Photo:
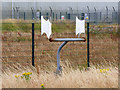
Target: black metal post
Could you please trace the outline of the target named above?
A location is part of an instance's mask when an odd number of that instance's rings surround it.
[[[54,11],[53,13],[53,22],[54,20]]]
[[[40,13],[40,17],[39,17],[41,21],[41,11]]]
[[[117,16],[116,18],[117,14],[115,11],[115,8],[113,6],[112,18],[112,23],[115,23]]]
[[[13,11],[12,12],[12,19],[15,19],[15,8],[13,6],[13,10],[12,8]]]
[[[49,7],[50,9],[50,20],[52,20],[52,13],[53,11],[51,7]]]
[[[102,12],[100,12],[100,22],[102,18]]]
[[[112,12],[112,24],[114,21],[114,17],[113,19],[114,15],[114,12]]]
[[[89,23],[91,18],[90,17],[90,13],[89,11],[89,15],[88,19],[89,17]]]
[[[46,14],[46,19],[48,19],[48,11]]]
[[[60,13],[60,20],[61,18],[61,11]]]
[[[67,11],[66,13],[66,21],[67,19]]]
[[[94,23],[96,23],[96,8],[94,7],[95,12],[94,13]]]
[[[106,5],[106,21],[108,24],[108,7]]]
[[[57,19],[57,13],[56,15],[56,21]]]
[[[21,7],[16,7],[17,15],[17,19],[19,19],[19,8]]]
[[[87,22],[87,63],[88,67],[90,67],[89,60],[89,22]]]
[[[85,14],[86,13],[81,13],[81,20],[84,20]]]
[[[34,63],[34,23],[32,23],[32,65],[35,66]]]
[[[70,21],[70,13],[68,13],[68,18]]]
[[[32,19],[34,19],[34,12],[32,10]]]
[[[94,12],[94,23],[96,23],[96,12]]]
[[[24,13],[24,21],[25,19],[25,11]]]
[[[32,20],[34,20],[34,8],[31,8],[32,14]]]

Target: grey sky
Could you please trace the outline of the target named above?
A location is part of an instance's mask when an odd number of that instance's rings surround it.
[[[106,8],[105,9],[106,5],[109,9],[110,10],[112,10],[113,5],[117,11],[118,7],[118,2],[38,2],[34,1],[36,2],[14,2],[13,5],[14,3],[14,7],[18,6],[22,8],[19,9],[24,10],[26,10],[24,9],[28,10],[31,8],[29,7],[34,7],[36,9],[40,9],[38,8],[42,7],[42,10],[49,9],[49,6],[53,7],[51,8],[55,10],[56,8],[56,10],[61,9],[59,10],[64,9],[68,9],[68,7],[72,7],[74,10],[78,10],[76,9],[81,10],[87,10],[87,7],[88,5],[91,11],[95,9],[94,8],[95,6],[97,10],[105,10]],[[3,2],[2,4],[3,10],[7,9],[11,9],[11,5],[12,3],[10,2]]]

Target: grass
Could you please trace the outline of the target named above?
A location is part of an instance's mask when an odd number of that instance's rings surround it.
[[[3,70],[2,79],[3,77],[2,86],[4,88],[41,88],[40,84],[44,84],[44,87],[47,88],[118,88],[118,68],[111,65],[107,66],[109,67],[103,66],[104,67],[99,66],[99,68],[97,68],[93,65],[87,70],[84,68],[80,70],[79,68],[75,69],[69,64],[71,63],[66,62],[66,64],[62,64],[63,68],[63,71],[60,77],[58,74],[57,77],[53,68],[56,68],[54,64],[51,63],[51,67],[50,65],[49,68],[51,70],[42,70],[39,66],[39,70],[40,74],[37,73],[35,68],[30,65],[31,66],[26,66],[24,67],[18,64],[14,65],[16,67],[14,68],[9,68],[4,71]],[[21,77],[16,78],[15,75],[23,75],[21,74],[25,72],[32,72],[31,79],[28,81],[25,80],[20,78]],[[103,72],[100,72],[100,69],[108,69],[110,70],[105,73]]]
[[[31,32],[32,26],[32,24],[30,23],[34,22],[35,24],[35,30],[40,31],[41,27],[40,21],[25,20],[24,22],[24,20],[20,20],[12,19],[14,20],[10,19],[5,19],[7,20],[3,20],[2,23],[2,30],[3,32],[10,31],[18,31],[27,32]],[[58,32],[56,33],[67,32],[74,32],[75,30],[75,22],[67,21],[58,21],[60,20],[52,22],[52,29],[53,33]],[[113,25],[105,24],[101,24],[93,25],[95,24],[90,24],[90,29],[91,33],[97,34],[102,31],[106,32],[105,31],[106,29],[110,29],[106,31],[108,33],[112,33],[117,34],[116,27],[117,29],[117,24],[111,24]]]
[[[2,59],[4,63],[7,63],[3,66],[4,68],[9,66],[16,62],[20,62],[21,64],[28,63],[28,62],[31,63],[32,50],[31,33],[20,33],[20,35],[17,33],[13,32],[3,33],[2,49],[2,56],[7,58],[4,58]],[[101,37],[97,35],[92,34],[92,36],[90,33],[90,62],[92,62],[99,63],[105,61],[103,60],[109,61],[113,61],[113,62],[118,60],[118,41],[115,40],[110,37],[110,34],[109,36],[105,35],[104,37],[101,33]],[[61,43],[62,42],[49,42],[46,37],[47,36],[40,36],[40,34],[35,32],[35,62],[36,62],[40,65],[44,64],[43,68],[44,67],[49,63],[47,62],[52,62],[56,63],[56,54],[57,50]],[[86,48],[87,43],[85,42],[69,42],[64,48],[61,52],[61,62],[64,62],[67,58],[73,65],[74,66],[80,64],[85,64],[87,60]],[[53,39],[55,37],[75,37],[77,36],[73,33],[63,33],[57,34],[57,33],[53,35]],[[7,64],[8,62],[8,66],[6,66]]]
[[[7,20],[3,20],[2,24],[2,28],[3,32],[10,31],[17,31],[30,32],[30,31],[32,28],[32,23],[31,25],[32,21],[28,20],[24,21],[25,20],[13,20],[9,19]],[[57,21],[58,22],[53,22],[52,27],[53,32],[62,32],[66,30],[69,31],[73,30],[75,27],[74,25],[70,24],[66,24],[66,21],[61,22]],[[38,22],[34,21],[35,25],[35,30],[40,31],[41,26],[40,21]],[[62,31],[60,30],[63,29]]]
[[[34,88],[39,88],[41,84],[45,84],[45,88],[57,88],[61,87],[76,88],[83,88],[81,87],[90,88],[111,88],[118,87],[117,82],[118,82],[117,75],[118,71],[114,68],[117,67],[114,63],[118,63],[118,38],[117,34],[118,34],[116,25],[109,25],[105,24],[97,25],[90,24],[90,65],[91,65],[90,69],[91,70],[87,70],[87,55],[86,51],[87,43],[85,42],[69,42],[64,48],[61,52],[61,57],[60,57],[63,69],[63,73],[61,77],[57,77],[53,72],[57,71],[56,70],[56,54],[57,50],[61,43],[62,42],[49,42],[45,35],[41,36],[40,33],[40,22],[35,22],[35,64],[36,68],[35,68],[31,66],[32,47],[31,38],[32,40],[31,25],[32,21],[16,20],[3,20],[4,25],[2,23],[3,28],[2,33],[2,68],[4,73],[3,74],[3,87],[15,88],[22,87]],[[74,32],[75,30],[75,24],[69,21],[54,21],[52,27],[53,32],[52,36],[53,38],[60,37],[70,37],[77,38],[77,37]],[[21,74],[20,75],[25,72],[33,72],[30,82],[26,82],[26,81],[20,79],[16,79],[14,76],[17,74]],[[109,68],[110,70],[107,76],[106,76],[98,71],[102,68]],[[69,64],[65,62],[69,60]],[[109,62],[111,62],[111,65],[108,65]],[[87,38],[86,36],[85,34],[85,38]],[[91,63],[93,64],[92,66]]]

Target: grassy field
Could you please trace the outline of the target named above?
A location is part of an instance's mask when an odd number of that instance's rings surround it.
[[[2,29],[2,64],[3,72],[3,87],[37,87],[35,88],[40,87],[40,84],[45,84],[45,87],[69,87],[73,88],[82,87],[99,87],[99,88],[103,87],[107,87],[111,88],[119,86],[117,84],[118,79],[117,76],[118,71],[114,68],[119,68],[117,67],[118,59],[118,33],[117,25],[113,24],[90,24],[90,65],[93,64],[90,69],[91,70],[86,71],[87,65],[87,43],[85,42],[69,42],[64,48],[61,52],[61,61],[63,69],[63,73],[62,77],[58,77],[57,80],[53,72],[57,71],[56,70],[56,66],[57,60],[56,56],[57,50],[61,43],[62,42],[51,42],[47,39],[45,35],[43,36],[40,35],[40,22],[34,20],[35,24],[35,68],[31,66],[32,46],[31,39],[32,41],[32,34],[31,29],[32,25],[30,20],[14,20],[8,19],[10,20],[3,20]],[[52,25],[52,29],[53,33],[52,36],[53,38],[60,37],[74,37],[78,38],[75,34],[75,23],[70,21],[54,21]],[[19,80],[14,77],[15,74],[20,74],[24,72],[25,72],[29,71],[34,72],[32,76],[31,81],[27,83],[23,80]],[[109,68],[108,75],[101,74],[99,68]],[[86,38],[88,36],[83,34],[81,36]],[[70,64],[66,64],[66,61],[70,62],[68,63]],[[103,67],[98,68],[98,65]],[[103,80],[104,79],[104,83],[101,83]],[[96,83],[96,80],[98,80],[98,83]],[[31,84],[35,82],[35,85]],[[30,67],[27,68],[26,66],[30,66]],[[18,70],[19,67],[21,71]],[[67,83],[70,82],[71,80],[71,83]],[[87,75],[90,74],[89,76]],[[10,82],[13,81],[12,83]],[[19,82],[21,83],[16,83]]]
[[[84,67],[81,71],[79,68],[75,69],[74,70],[68,61],[65,61],[67,62],[61,65],[64,66],[63,71],[61,75],[61,76],[55,74],[54,72],[54,68],[56,68],[54,64],[52,62],[50,67],[48,68],[51,70],[43,70],[39,66],[40,74],[36,73],[36,69],[30,65],[31,66],[26,66],[24,67],[18,64],[19,65],[15,65],[14,64],[15,68],[7,68],[7,70],[3,71],[3,75],[2,80],[3,78],[2,84],[3,82],[2,87],[5,88],[41,88],[40,84],[44,84],[44,87],[47,88],[118,88],[118,70],[117,65],[116,63],[116,67],[109,64],[109,66],[108,67],[104,66],[98,66],[96,69],[96,66],[92,65],[91,66],[88,71]],[[32,75],[30,75],[31,79],[27,80],[25,78],[21,78],[22,74],[26,72],[32,72]],[[100,71],[104,69],[106,69],[109,71],[103,72]],[[15,77],[15,75],[19,75],[19,77]],[[46,67],[45,69],[47,69]]]

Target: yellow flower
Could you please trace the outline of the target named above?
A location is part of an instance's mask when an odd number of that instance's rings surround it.
[[[102,72],[102,69],[100,69],[100,72]]]
[[[106,69],[103,69],[103,72],[106,72]]]
[[[22,74],[23,75],[27,74],[26,73],[26,72]]]
[[[29,75],[33,73],[32,72],[28,72]]]
[[[17,78],[17,75],[14,76]]]
[[[99,69],[101,70],[99,71],[104,73],[110,70],[108,69]]]
[[[15,75],[16,78],[20,77],[18,76],[20,75]]]
[[[33,73],[31,72],[27,72],[26,74],[26,72],[21,75],[31,75]]]
[[[39,85],[42,87],[45,85],[43,84]]]
[[[29,73],[25,73],[25,75],[29,75]]]

